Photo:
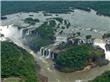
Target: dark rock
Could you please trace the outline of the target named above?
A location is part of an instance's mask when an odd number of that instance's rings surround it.
[[[97,59],[98,65],[101,66],[107,65],[109,63],[108,60],[107,61],[104,57],[100,57],[98,58]]]
[[[6,17],[1,17],[1,20],[6,20],[8,18]]]
[[[105,46],[107,51],[110,51],[110,44],[106,44]]]

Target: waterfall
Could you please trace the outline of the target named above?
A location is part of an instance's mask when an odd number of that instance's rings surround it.
[[[50,57],[51,51],[52,50],[48,49],[48,55],[46,57],[48,60]]]
[[[22,39],[23,37],[23,30],[25,29],[20,29],[20,35]]]
[[[55,56],[54,52],[47,48],[41,47],[40,50],[40,55],[45,58],[48,59],[54,59],[54,54]]]
[[[0,26],[0,34],[3,34],[4,36],[4,38],[7,38],[5,39],[13,42],[17,45],[21,47],[25,47],[23,45],[23,41],[22,37],[23,29],[20,30],[16,27],[12,25],[8,25],[10,26]],[[1,38],[1,37],[0,36],[0,38]]]
[[[94,45],[98,46],[104,50],[105,54],[105,58],[110,61],[110,51],[107,51],[105,47],[106,44],[103,40],[97,39],[94,41]]]

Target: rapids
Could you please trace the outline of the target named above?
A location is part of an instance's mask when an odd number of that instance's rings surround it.
[[[110,61],[110,51],[107,51],[105,47],[106,43],[102,40],[100,39],[96,39],[94,43],[94,45],[96,45],[102,48],[103,49],[104,49],[105,54],[105,58]]]
[[[48,82],[79,82],[86,81],[93,79],[97,76],[101,75],[104,71],[110,70],[110,64],[101,67],[97,67],[88,71],[75,72],[69,73],[64,73],[60,72],[55,69],[54,70],[53,62],[50,60],[44,59],[46,58],[41,57],[39,52],[37,53],[36,53],[29,48],[28,45],[25,45],[26,41],[27,42],[25,38],[23,38],[23,31],[25,28],[18,29],[18,28],[10,24],[14,23],[12,24],[17,25],[21,25],[26,26],[28,28],[32,28],[37,27],[47,20],[49,18],[57,17],[55,14],[53,14],[50,16],[44,16],[42,12],[36,13],[31,12],[29,13],[21,13],[6,15],[8,18],[7,20],[3,20],[2,23],[2,25],[0,27],[0,34],[3,34],[4,36],[5,37],[0,37],[1,41],[7,40],[12,42],[24,49],[28,52],[34,56],[35,60],[41,67],[40,73],[47,77],[48,77]],[[101,16],[97,16],[95,11],[87,12],[80,10],[74,10],[76,11],[65,14],[58,14],[58,16],[68,20],[71,24],[70,28],[68,29],[64,29],[64,33],[68,35],[69,33],[74,32],[80,32],[81,30],[82,35],[93,34],[93,37],[101,37],[103,33],[110,32],[110,18],[108,17]],[[41,22],[37,24],[33,27],[28,27],[27,26],[22,20],[28,17],[29,17],[30,14],[32,14],[34,18],[40,18],[40,20]],[[105,46],[106,43],[102,40],[96,39],[94,43],[94,45],[96,45],[104,49],[105,53],[105,58],[110,61],[110,51],[106,51]],[[55,45],[58,43],[54,44]]]
[[[20,32],[21,34],[20,30],[16,29],[18,28],[12,27],[11,25],[9,26],[0,26],[0,33],[3,34],[5,35],[3,36],[7,39],[5,40],[9,40],[13,42],[17,45],[23,48],[28,52],[33,55],[38,64],[41,66],[41,70],[40,73],[48,77],[48,82],[75,82],[80,81],[80,82],[89,80],[94,78],[99,75],[101,75],[104,71],[109,70],[110,70],[110,64],[107,65],[102,67],[97,67],[93,69],[92,69],[89,71],[76,72],[70,73],[64,73],[60,72],[55,69],[54,70],[53,63],[53,62],[49,60],[45,60],[47,59],[41,57],[39,51],[37,54],[32,51],[29,47],[23,44],[23,39],[21,37]],[[110,52],[107,52],[105,48],[105,44],[103,40],[98,40],[96,39],[94,43],[94,45],[98,45],[99,46],[103,49],[105,50],[106,58],[106,59],[110,60]]]

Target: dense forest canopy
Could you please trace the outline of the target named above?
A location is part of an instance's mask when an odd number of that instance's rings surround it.
[[[55,60],[56,68],[57,68],[61,71],[66,72],[70,72],[83,69],[85,66],[90,65],[93,63],[98,64],[96,65],[100,64],[100,61],[97,59],[104,58],[105,56],[104,51],[102,49],[98,48],[94,48],[93,46],[89,45],[76,45],[72,46],[67,46],[59,53],[58,54],[57,58]]]
[[[28,53],[24,50],[19,47],[18,48],[15,44],[8,42],[2,42],[1,45],[2,48],[1,53],[2,54],[1,57],[1,62],[2,60],[1,65],[1,77],[4,78],[13,77],[17,77],[21,78],[26,82],[38,82],[37,75],[35,67],[35,63],[34,59],[31,54]]]

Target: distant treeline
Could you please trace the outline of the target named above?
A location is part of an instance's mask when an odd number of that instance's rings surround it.
[[[10,1],[12,2],[6,1],[2,1],[1,4],[2,2],[1,10],[1,14],[4,15],[13,13],[22,12],[30,12],[34,11],[32,12],[44,11],[52,13],[66,13],[70,11],[72,10],[70,9],[81,9],[86,11],[90,11],[90,9],[93,9],[97,11],[97,14],[101,15],[110,16],[110,1],[99,1],[101,2],[97,1],[82,1],[84,2],[80,1],[59,1],[61,2],[55,1],[48,1],[50,2],[46,1],[35,1],[37,2],[33,1]]]

